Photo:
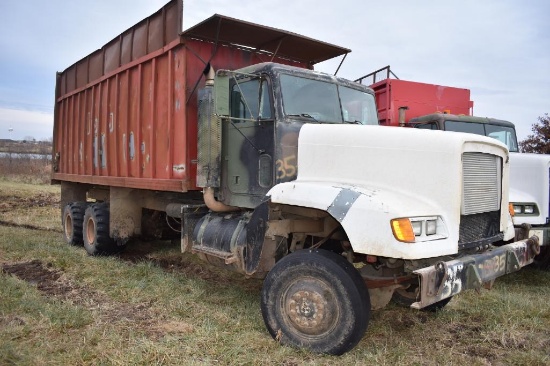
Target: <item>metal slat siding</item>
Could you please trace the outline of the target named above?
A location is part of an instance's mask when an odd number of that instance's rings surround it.
[[[483,153],[463,153],[463,214],[468,215],[499,210],[500,200],[499,189],[500,191],[500,171],[497,156]]]

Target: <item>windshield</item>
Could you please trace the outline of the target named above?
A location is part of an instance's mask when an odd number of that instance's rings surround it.
[[[455,121],[445,121],[445,130],[447,131],[471,133],[494,138],[506,144],[510,152],[518,152],[517,138],[514,129],[510,127],[483,123],[461,122]]]
[[[506,144],[510,152],[518,152],[517,138],[516,137],[515,131],[513,128],[495,125],[488,124],[485,126],[486,132],[486,136],[492,137]]]
[[[304,78],[283,74],[280,76],[284,113],[288,116],[295,116],[313,120],[317,122],[338,123],[351,123],[377,125],[378,123],[374,99],[372,95],[366,92],[323,81]]]

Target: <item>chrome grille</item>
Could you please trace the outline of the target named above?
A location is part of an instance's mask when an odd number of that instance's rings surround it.
[[[467,152],[463,154],[463,190],[462,215],[469,215],[486,212],[497,211],[500,209],[502,165],[500,157],[490,154],[471,152]]]

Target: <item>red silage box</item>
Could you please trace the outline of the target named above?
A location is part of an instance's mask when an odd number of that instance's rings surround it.
[[[412,118],[437,112],[442,113],[451,113],[457,115],[471,115],[473,112],[473,101],[470,100],[470,90],[466,89],[394,79],[385,79],[371,85],[375,92],[380,125],[395,126],[399,125],[399,108],[407,106],[405,122],[409,121]]]

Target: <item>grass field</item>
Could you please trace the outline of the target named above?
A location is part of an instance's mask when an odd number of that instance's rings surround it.
[[[0,179],[0,341],[0,365],[79,365],[83,364],[122,365],[239,365],[247,364],[304,365],[362,364],[367,365],[438,365],[442,364],[469,365],[550,365],[550,273],[527,267],[521,271],[499,279],[491,291],[467,292],[456,296],[444,310],[435,314],[416,311],[391,305],[373,313],[367,334],[355,349],[340,357],[319,355],[278,345],[264,328],[259,302],[261,281],[250,279],[207,265],[190,256],[179,254],[179,243],[161,242],[135,242],[117,257],[88,257],[83,248],[69,246],[62,241],[58,186],[32,185]]]

